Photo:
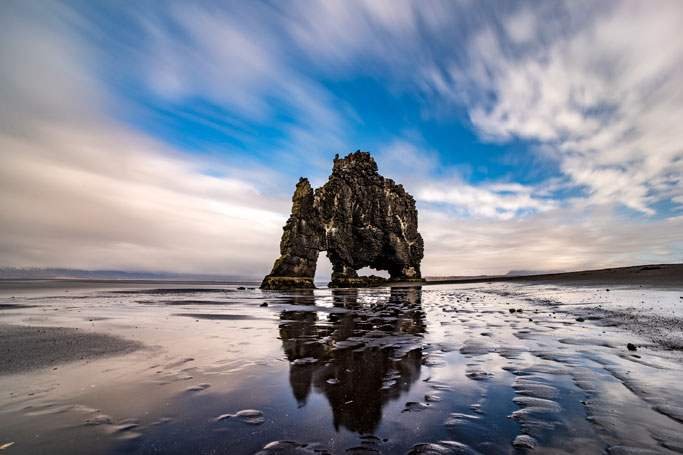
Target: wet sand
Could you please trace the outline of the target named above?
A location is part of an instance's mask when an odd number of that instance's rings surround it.
[[[585,454],[682,453],[683,445],[683,354],[675,343],[683,316],[682,288],[609,285],[585,286],[514,282],[466,283],[398,289],[318,290],[307,292],[265,292],[236,285],[168,283],[87,283],[72,287],[44,282],[38,287],[14,282],[10,290],[0,287],[0,328],[23,343],[6,342],[27,354],[36,340],[47,360],[30,360],[29,368],[57,359],[75,361],[0,375],[0,445],[6,453],[71,453],[392,454]],[[0,361],[21,362],[20,355],[9,359],[0,350]],[[94,352],[93,357],[75,358],[73,353]],[[67,344],[55,351],[48,340]]]
[[[85,333],[80,330],[60,327],[22,326],[4,324],[0,324],[0,375],[6,375],[47,368],[57,369],[58,365],[69,362],[89,360],[97,358],[129,353],[142,347],[141,343],[109,335],[96,333]]]

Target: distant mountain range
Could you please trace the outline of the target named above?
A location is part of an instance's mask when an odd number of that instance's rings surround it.
[[[248,281],[254,279],[248,277],[231,275],[191,274],[185,274],[157,272],[134,272],[111,270],[86,270],[62,268],[28,268],[0,267],[0,279],[46,279],[61,278],[84,279],[124,279],[135,280],[139,279],[148,280],[208,280],[231,281]]]

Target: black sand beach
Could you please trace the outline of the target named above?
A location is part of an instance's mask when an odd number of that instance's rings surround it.
[[[683,314],[683,291],[674,266],[632,272],[581,274],[579,282],[527,281],[539,278],[386,288],[264,292],[249,285],[213,283],[80,281],[70,287],[63,281],[17,281],[0,290],[0,445],[9,453],[127,453],[344,454],[354,453],[451,454],[679,453],[683,448],[682,354],[680,337]],[[623,283],[628,274],[645,276],[654,285]]]
[[[58,365],[69,362],[95,359],[102,357],[129,353],[142,347],[140,343],[105,334],[84,332],[78,329],[59,327],[24,326],[4,324],[0,324],[0,375],[16,374],[32,370],[48,368],[57,369]]]

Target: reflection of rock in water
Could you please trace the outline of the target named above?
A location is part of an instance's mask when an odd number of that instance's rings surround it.
[[[424,331],[424,314],[421,308],[421,289],[394,290],[379,300],[374,294],[372,301],[364,301],[357,290],[333,291],[333,303],[336,308],[349,310],[344,312],[321,313],[314,311],[285,311],[281,313],[280,335],[287,358],[290,362],[290,381],[293,393],[300,405],[304,406],[312,387],[325,394],[332,408],[335,428],[341,425],[352,431],[363,433],[372,433],[381,420],[383,405],[392,398],[396,398],[418,379],[422,357],[422,342],[421,335]]]

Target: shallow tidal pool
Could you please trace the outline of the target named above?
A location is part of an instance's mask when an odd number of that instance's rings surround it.
[[[0,375],[0,448],[3,453],[40,453],[415,454],[600,454],[683,453],[683,359],[675,343],[661,343],[629,325],[615,323],[614,313],[681,320],[681,290],[649,290],[641,288],[602,288],[491,283],[355,290],[319,289],[307,292],[268,292],[237,285],[185,285],[168,283],[75,285],[33,282],[0,288],[0,324],[75,328],[81,332],[108,334],[139,342],[142,348],[114,356],[45,365],[41,369]]]

